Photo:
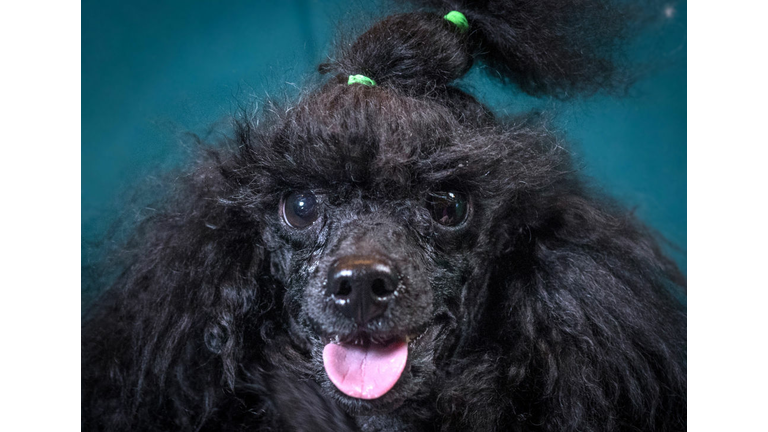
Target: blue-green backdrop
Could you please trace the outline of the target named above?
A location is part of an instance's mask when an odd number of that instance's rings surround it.
[[[100,238],[111,221],[126,208],[125,197],[144,177],[165,169],[183,154],[177,138],[183,130],[204,134],[212,123],[234,113],[239,102],[289,91],[308,79],[328,49],[339,22],[383,12],[377,3],[307,0],[259,1],[194,1],[168,0],[82,1],[82,218],[83,258],[91,241]],[[645,60],[653,59],[651,73],[639,80],[626,98],[598,97],[567,102],[543,101],[523,96],[492,82],[474,69],[463,81],[497,112],[513,112],[537,106],[557,112],[557,124],[567,132],[586,173],[607,191],[624,202],[675,246],[669,251],[682,268],[686,269],[686,6],[683,1],[659,6],[658,19],[633,53]]]

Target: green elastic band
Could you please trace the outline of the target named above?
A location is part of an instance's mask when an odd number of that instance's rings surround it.
[[[356,84],[360,84],[368,86],[377,86],[376,82],[372,79],[363,75],[350,75],[348,81],[348,85]]]
[[[469,24],[467,19],[463,13],[456,11],[452,11],[444,16],[444,20],[445,19],[451,22],[457,26],[461,32],[466,32],[469,28]]]

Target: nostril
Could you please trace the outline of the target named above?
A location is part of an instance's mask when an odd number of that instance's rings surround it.
[[[352,290],[352,287],[349,281],[345,279],[340,282],[335,294],[338,297],[345,297],[350,295]]]
[[[377,297],[382,299],[390,295],[394,291],[394,287],[389,287],[384,280],[380,278],[377,278],[372,281],[371,288],[373,294]]]

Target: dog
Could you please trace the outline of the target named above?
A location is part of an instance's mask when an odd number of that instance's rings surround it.
[[[118,274],[84,319],[82,335],[82,430],[307,431],[674,431],[686,429],[686,313],[676,297],[685,291],[685,278],[663,252],[650,230],[616,203],[594,191],[574,169],[565,141],[538,115],[499,117],[454,83],[478,61],[512,87],[536,96],[568,97],[615,88],[626,82],[615,52],[625,34],[628,10],[601,0],[570,2],[542,1],[421,2],[418,11],[387,16],[318,68],[328,79],[287,106],[237,120],[235,134],[220,145],[207,148],[184,176],[177,177],[156,212],[141,222],[113,262]]]

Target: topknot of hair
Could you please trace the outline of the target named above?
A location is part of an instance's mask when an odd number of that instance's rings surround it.
[[[319,67],[322,73],[337,73],[340,81],[345,81],[349,75],[362,74],[382,85],[410,92],[429,92],[463,76],[470,68],[476,58],[485,64],[493,76],[531,95],[564,98],[625,89],[630,81],[622,48],[628,37],[631,23],[637,20],[639,7],[632,7],[618,0],[411,0],[421,11],[390,16],[375,24],[353,43],[342,48],[335,58]],[[442,17],[452,9],[461,12],[469,22],[469,30],[465,31]]]
[[[445,85],[465,74],[472,67],[472,57],[466,42],[466,35],[452,23],[435,14],[422,12],[394,15],[378,22],[329,62],[321,65],[319,69],[322,73],[336,73],[340,81],[346,82],[348,75],[361,74],[374,80],[378,85],[395,88],[406,91],[428,91]]]

